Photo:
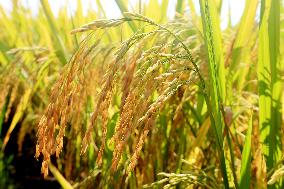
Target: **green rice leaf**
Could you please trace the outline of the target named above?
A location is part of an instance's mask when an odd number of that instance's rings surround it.
[[[223,134],[224,125],[223,118],[221,113],[221,109],[222,99],[224,99],[224,79],[220,73],[224,71],[224,66],[222,69],[222,59],[221,42],[220,33],[220,29],[218,24],[217,9],[212,1],[204,0],[200,0],[201,13],[202,19],[203,28],[203,32],[205,39],[207,50],[209,73],[210,81],[209,86],[210,84],[209,93],[211,98],[205,96],[206,103],[207,103],[212,125],[215,132],[215,135],[217,140],[217,144],[221,166],[222,175],[225,188],[229,188],[228,176],[226,168],[225,157],[223,146]]]
[[[59,35],[58,34],[58,29],[57,29],[54,17],[48,2],[47,0],[41,0],[41,4],[48,21],[49,26],[53,35],[53,39],[55,52],[58,58],[62,63],[62,64],[66,64],[67,62],[66,57],[67,59],[66,53],[65,55],[65,50],[64,45],[63,45]]]
[[[252,126],[252,115],[249,121],[245,142],[242,154],[241,164],[240,179],[240,185],[239,183],[240,188],[248,188],[250,187],[251,173],[251,144]]]
[[[259,116],[260,138],[262,145],[262,151],[266,158],[267,168],[270,170],[281,157],[281,104],[282,104],[281,99],[282,87],[280,73],[279,45],[280,29],[280,0],[268,0],[270,1],[261,0],[261,12],[259,34],[258,74],[259,94]]]

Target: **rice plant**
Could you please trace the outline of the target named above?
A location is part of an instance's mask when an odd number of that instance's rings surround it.
[[[236,25],[228,23],[225,29],[220,28],[223,1],[213,0],[186,1],[176,0],[174,18],[166,17],[171,1],[152,0],[147,3],[139,0],[134,6],[122,0],[114,1],[121,12],[121,18],[106,18],[106,13],[100,0],[95,1],[98,9],[85,12],[82,7],[83,1],[78,0],[76,11],[69,17],[66,5],[55,17],[48,0],[39,0],[40,8],[36,17],[18,1],[13,1],[13,10],[8,14],[0,5],[0,113],[0,134],[1,138],[0,167],[4,179],[0,179],[1,187],[13,185],[9,180],[13,181],[13,175],[4,162],[11,162],[11,152],[15,138],[17,148],[13,158],[25,157],[27,143],[32,141],[33,162],[40,164],[38,177],[45,182],[54,178],[62,188],[255,188],[283,188],[283,161],[283,91],[283,72],[284,9],[283,0],[246,0],[242,17]]]

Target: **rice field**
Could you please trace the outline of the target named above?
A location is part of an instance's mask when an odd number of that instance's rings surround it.
[[[239,189],[280,189],[284,188],[283,178],[284,174],[284,108],[283,104],[284,96],[284,0],[245,0],[245,7],[240,18],[236,24],[232,24],[231,9],[225,28],[221,28],[221,10],[225,3],[221,0],[163,0],[137,1],[117,0],[113,1],[120,11],[121,18],[106,18],[106,8],[100,0],[95,1],[97,9],[83,9],[84,0],[78,0],[74,14],[68,13],[68,3],[55,14],[52,8],[52,1],[38,0],[40,6],[36,15],[19,0],[11,0],[12,10],[8,11],[0,4],[0,188],[62,188],[66,189],[79,188],[125,188],[134,189],[138,188]],[[174,1],[175,16],[171,18],[167,13]]]

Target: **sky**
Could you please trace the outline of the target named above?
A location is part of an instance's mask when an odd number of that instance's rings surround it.
[[[228,11],[230,6],[231,12],[231,20],[233,25],[237,23],[241,17],[245,4],[245,0],[223,0],[223,4],[221,14],[221,28],[225,28],[228,22]],[[70,14],[76,9],[77,4],[77,0],[48,0],[52,9],[56,15],[62,6],[68,5],[68,10]],[[105,10],[107,18],[117,18],[121,17],[121,13],[114,0],[101,0],[102,5]],[[40,5],[40,0],[19,0],[24,6],[29,7],[32,11],[35,16]],[[96,2],[95,0],[81,0],[82,2],[84,11],[88,11],[88,8],[97,9]],[[175,8],[176,0],[169,0],[168,13],[169,18],[173,18],[175,13]],[[12,5],[11,0],[0,0],[0,4],[8,11],[12,10]],[[130,5],[134,6],[139,0],[128,0]],[[193,0],[196,6],[196,10],[199,10],[199,0]],[[148,2],[151,0],[142,0],[142,2]],[[159,0],[160,3],[163,0]]]

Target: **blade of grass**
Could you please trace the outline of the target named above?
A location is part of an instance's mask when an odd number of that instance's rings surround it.
[[[224,60],[222,46],[222,39],[220,25],[220,21],[216,6],[213,2],[209,1],[208,4],[208,15],[210,11],[210,23],[212,31],[210,32],[212,35],[211,39],[209,39],[209,37],[206,32],[208,32],[208,31],[204,29],[203,35],[204,35],[206,39],[206,43],[209,43],[209,40],[213,40],[212,41],[212,45],[214,45],[214,55],[216,70],[216,77],[218,84],[218,92],[223,102],[225,102],[226,95],[226,91],[225,86],[226,86],[225,81],[225,73]],[[202,7],[202,18],[203,22],[205,18],[205,11]],[[209,24],[208,22],[209,20],[205,23],[208,25]]]
[[[180,14],[183,14],[184,5],[184,1],[182,0],[177,0],[176,8],[176,12]]]
[[[223,1],[224,0],[215,0],[215,3],[217,6],[216,5],[218,12],[218,13],[220,16],[222,7]],[[214,1],[214,0],[213,0],[213,1]]]
[[[216,28],[218,27],[217,9],[212,1],[204,0],[199,1],[200,4],[202,20],[203,28],[203,33],[204,33],[207,50],[208,61],[209,65],[210,84],[209,91],[210,99],[205,96],[206,102],[208,106],[208,110],[210,114],[211,121],[211,125],[213,126],[215,133],[220,160],[221,166],[220,164],[223,177],[223,181],[225,188],[229,188],[228,177],[226,168],[225,157],[223,146],[223,137],[222,133],[223,133],[224,124],[221,112],[222,97],[220,97],[220,92],[222,95],[222,86],[224,87],[224,83],[222,84],[223,80],[218,77],[220,71],[225,71],[220,69],[220,65],[222,65],[222,59],[221,42],[220,37],[217,33],[213,33],[221,30]],[[217,68],[219,64],[219,69]],[[224,92],[223,95],[224,98]]]
[[[204,139],[205,138],[210,127],[210,119],[208,118],[206,118],[199,130],[197,134],[197,136],[193,142],[191,146],[192,150],[193,149],[196,147],[197,147],[201,146]]]
[[[60,39],[59,34],[58,36],[58,31],[56,26],[54,17],[48,2],[47,0],[41,0],[41,4],[45,14],[48,21],[49,26],[53,35],[54,48],[56,52],[55,52],[58,58],[61,62],[62,64],[66,64],[67,62],[66,57],[67,59],[66,53],[65,55],[65,50],[61,40]]]
[[[252,115],[249,121],[247,132],[246,136],[243,150],[242,155],[241,164],[240,179],[239,184],[240,188],[250,188],[251,172],[251,144],[252,126]]]
[[[235,40],[232,55],[232,61],[230,65],[229,72],[232,72],[240,62],[242,56],[242,51],[246,46],[250,38],[247,36],[250,36],[254,25],[254,21],[256,13],[256,9],[258,4],[258,0],[248,0],[250,1],[246,1],[246,4],[245,9],[242,16],[238,30],[236,39]]]
[[[152,10],[157,10],[161,8],[161,5],[160,5],[158,0],[154,0],[150,1],[148,4],[144,4],[146,5],[144,12],[144,14],[145,16],[155,20],[159,20],[161,17],[161,15],[159,11],[154,11]],[[140,24],[139,27],[141,27],[140,25],[143,23],[138,23]]]
[[[190,11],[190,15],[192,23],[196,26],[194,27],[198,27],[197,28],[200,33],[202,30],[202,28],[200,18],[197,13],[195,7],[195,3],[194,5],[193,0],[189,0],[188,3],[188,4]]]
[[[115,1],[119,8],[123,16],[125,12],[128,12],[127,4],[126,6],[124,2],[122,1],[124,0],[115,0]],[[129,25],[133,32],[136,32],[137,30],[137,29],[136,25],[132,22],[128,22]]]
[[[26,109],[28,105],[29,100],[32,92],[32,88],[28,88],[23,95],[18,106],[15,114],[13,118],[9,128],[7,132],[3,141],[2,150],[3,152],[10,138],[10,136],[12,132],[15,128],[17,124],[20,120],[24,114],[24,112]]]
[[[72,185],[65,179],[55,166],[50,163],[49,164],[49,168],[51,172],[59,183],[63,189],[73,189]]]
[[[166,15],[167,17],[167,12],[169,0],[163,0],[162,3],[161,7],[160,22],[163,22],[167,20]]]
[[[260,138],[262,145],[262,152],[266,158],[267,170],[271,169],[276,162],[280,160],[281,156],[281,138],[280,140],[281,132],[281,95],[282,91],[280,73],[279,47],[280,27],[280,0],[261,0],[261,12],[259,34],[258,74],[259,94],[259,116]]]
[[[244,68],[236,70],[236,67],[243,61],[247,60],[249,57],[249,52],[247,51],[250,51],[248,44],[249,40],[253,38],[247,36],[252,36],[253,29],[257,6],[258,4],[258,0],[249,0],[251,1],[246,1],[246,5],[241,19],[236,38],[234,42],[232,54],[232,59],[229,68],[229,82],[228,87],[232,88],[228,90],[228,98],[231,99],[233,94],[233,89],[232,91],[233,83],[233,75],[238,74],[240,74],[238,78],[238,88],[241,89],[245,80],[245,74],[247,73],[248,69],[249,68]]]
[[[102,14],[104,18],[106,18],[106,14],[104,9],[102,5],[100,0],[96,0],[96,2],[99,8],[99,10]]]

